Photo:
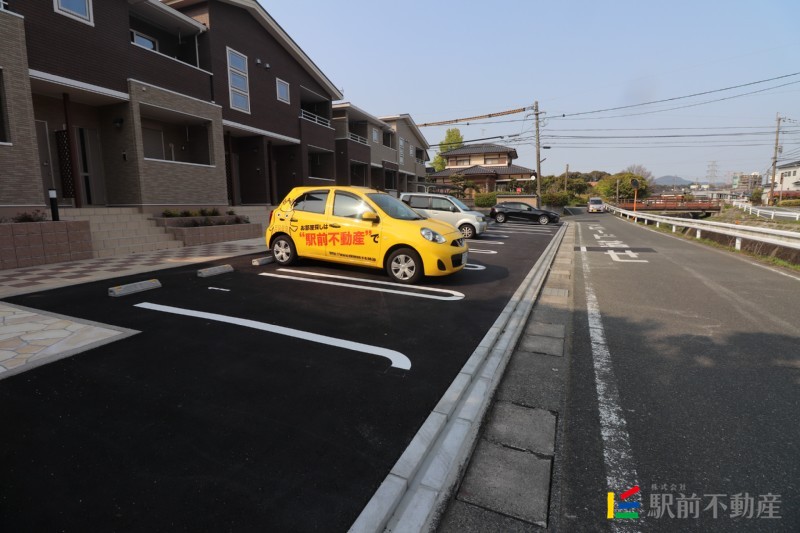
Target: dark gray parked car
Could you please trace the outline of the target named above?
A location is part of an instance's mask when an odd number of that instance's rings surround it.
[[[494,219],[497,223],[503,223],[507,221],[516,221],[533,222],[544,225],[551,223],[558,223],[560,218],[559,214],[549,211],[537,209],[530,205],[522,202],[501,202],[492,207],[489,216]]]

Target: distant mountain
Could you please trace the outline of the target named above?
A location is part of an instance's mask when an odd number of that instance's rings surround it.
[[[653,180],[656,185],[669,186],[675,185],[678,186],[690,185],[695,182],[676,176],[663,176]]]

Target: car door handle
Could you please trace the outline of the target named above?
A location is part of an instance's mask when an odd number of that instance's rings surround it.
[[[335,228],[340,228],[341,226],[341,225],[334,223],[329,224],[330,227]]]

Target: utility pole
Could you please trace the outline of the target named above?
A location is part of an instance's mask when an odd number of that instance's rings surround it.
[[[534,101],[535,128],[536,160],[536,183],[537,207],[541,207],[541,172],[540,149],[540,136],[539,113],[538,101]]]
[[[776,173],[777,162],[779,147],[779,137],[781,118],[778,112],[776,115],[776,134],[775,141],[773,158],[772,163],[772,168],[770,190],[768,198],[768,205],[771,205],[773,198],[775,185]],[[538,134],[537,137],[538,140]]]
[[[568,190],[568,182],[569,168],[569,164],[566,164],[565,177],[564,182],[565,188],[565,192],[569,191]]]

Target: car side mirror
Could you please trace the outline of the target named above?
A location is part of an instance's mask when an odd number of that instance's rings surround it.
[[[371,211],[367,211],[362,214],[362,220],[371,222],[376,223],[380,220],[378,215],[374,212]]]
[[[459,211],[457,207],[453,206],[451,206],[450,209],[451,212],[455,213]]]

